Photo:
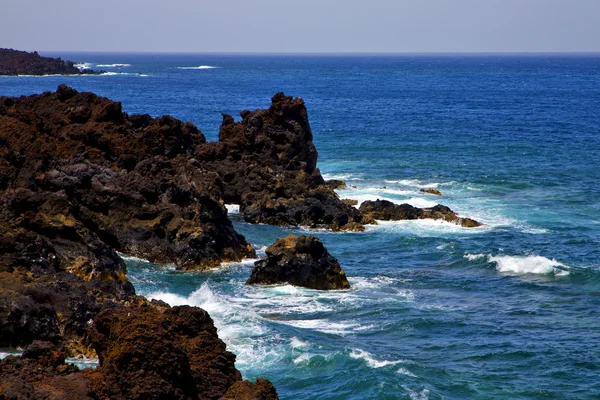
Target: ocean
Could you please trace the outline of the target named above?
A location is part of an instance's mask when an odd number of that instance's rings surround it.
[[[321,292],[289,286],[245,287],[254,260],[224,265],[221,269],[204,272],[176,272],[173,266],[152,264],[135,258],[125,258],[137,293],[171,303],[196,305],[208,310],[229,350],[238,355],[236,365],[246,379],[265,377],[272,381],[283,399],[600,399],[600,55],[218,55],[48,53],[109,72],[100,76],[0,77],[0,95],[18,96],[55,90],[62,83],[123,102],[124,112],[170,115],[197,125],[209,140],[216,140],[223,112],[237,117],[242,110],[269,107],[271,97],[278,91],[305,99],[319,157],[318,166],[326,179],[343,179],[349,188],[337,191],[341,197],[360,201],[382,199],[424,207],[442,203],[464,216],[483,222],[486,226],[470,229],[435,221],[383,222],[358,234],[246,224],[230,206],[235,226],[263,256],[266,246],[289,233],[317,235],[345,270],[352,287],[346,291]],[[424,187],[442,191],[442,198],[418,191]]]

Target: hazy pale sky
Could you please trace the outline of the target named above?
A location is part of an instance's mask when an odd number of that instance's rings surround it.
[[[28,50],[51,51],[218,52],[564,52],[600,51],[600,0],[303,0],[0,0],[0,46]]]

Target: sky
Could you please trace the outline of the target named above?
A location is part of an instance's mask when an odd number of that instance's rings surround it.
[[[0,0],[0,46],[31,51],[176,52],[323,53],[508,52],[600,52],[600,0],[304,0]]]

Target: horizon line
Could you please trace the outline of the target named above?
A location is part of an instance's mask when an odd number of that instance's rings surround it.
[[[403,52],[326,52],[324,51],[310,52],[238,52],[184,51],[125,51],[121,50],[113,51],[99,50],[101,51],[85,50],[24,50],[27,51],[36,51],[39,53],[70,53],[93,54],[124,54],[147,55],[201,55],[242,56],[493,56],[497,55],[510,56],[537,56],[541,55],[550,56],[573,55],[600,55],[600,51],[488,51],[473,51],[469,52],[453,51],[447,51],[431,52],[427,51]]]

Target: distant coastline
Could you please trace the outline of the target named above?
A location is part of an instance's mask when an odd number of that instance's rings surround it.
[[[40,56],[36,51],[31,53],[12,49],[0,48],[0,75],[8,75],[10,76],[23,75],[97,75],[105,71],[96,71],[89,69],[85,69],[81,70],[75,66],[75,62],[62,60],[61,58],[53,58]]]

